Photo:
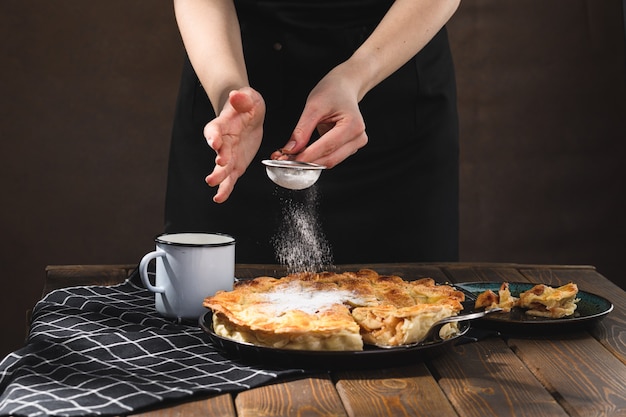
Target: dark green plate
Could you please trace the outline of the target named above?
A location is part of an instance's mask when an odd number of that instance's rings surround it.
[[[523,309],[515,308],[509,313],[493,313],[473,322],[472,326],[492,329],[507,333],[526,333],[535,334],[559,332],[566,332],[582,330],[594,325],[613,310],[613,304],[605,298],[594,294],[579,290],[577,308],[574,315],[558,319],[537,317],[526,315]],[[487,290],[491,290],[497,293],[502,282],[474,282],[468,283],[452,284],[463,291],[470,297],[476,297],[481,293]],[[509,287],[512,295],[516,297],[521,293],[530,289],[537,284],[517,282],[510,282]]]

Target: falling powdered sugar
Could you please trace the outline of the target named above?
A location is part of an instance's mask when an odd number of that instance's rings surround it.
[[[304,198],[300,200],[288,197],[282,199],[282,219],[278,232],[274,237],[273,241],[275,253],[279,263],[286,266],[289,272],[318,272],[331,266],[333,262],[331,249],[321,229],[317,214],[318,199],[316,185],[300,192]]]

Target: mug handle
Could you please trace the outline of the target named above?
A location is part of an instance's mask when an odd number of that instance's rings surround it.
[[[150,283],[147,270],[149,262],[154,259],[158,257],[162,257],[166,255],[166,253],[162,251],[154,251],[145,255],[140,262],[139,269],[141,279],[145,287],[149,290],[156,293],[165,293],[165,288],[163,287],[155,286]]]

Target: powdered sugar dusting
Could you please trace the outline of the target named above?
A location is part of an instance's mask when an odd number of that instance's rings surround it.
[[[299,282],[292,282],[285,285],[277,286],[274,291],[262,295],[263,301],[269,303],[268,308],[278,314],[293,310],[299,310],[309,314],[313,314],[330,309],[335,304],[355,303],[355,296],[352,292],[344,290],[318,290],[308,287],[303,287]]]

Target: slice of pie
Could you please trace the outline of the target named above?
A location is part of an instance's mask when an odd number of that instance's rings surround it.
[[[476,309],[484,308],[486,309],[501,308],[503,312],[510,312],[510,310],[518,304],[519,299],[512,296],[507,282],[503,282],[500,287],[497,294],[490,290],[488,290],[478,295],[474,305]]]
[[[544,284],[539,284],[526,291],[519,294],[519,298],[512,296],[507,282],[503,282],[497,294],[490,289],[479,294],[475,302],[475,309],[484,308],[489,309],[498,307],[502,308],[504,312],[508,312],[514,307],[525,309],[525,314],[532,316],[551,318],[560,318],[573,315],[577,307],[577,302],[580,300],[576,298],[578,291],[577,284],[569,283],[558,288],[554,288]]]
[[[553,318],[560,318],[573,315],[577,307],[577,302],[580,300],[576,298],[578,291],[577,284],[569,283],[568,284],[555,288],[542,284],[535,285],[534,287],[520,294],[519,307],[527,309],[526,314],[533,316]]]
[[[205,300],[204,305],[213,311],[213,324],[216,334],[239,341],[275,348],[310,350],[363,350],[363,343],[383,346],[395,346],[422,341],[432,324],[439,319],[457,314],[462,308],[463,294],[448,285],[438,285],[430,278],[410,282],[396,276],[382,276],[371,270],[361,270],[357,272],[335,273],[297,273],[281,278],[261,277],[239,283],[233,291],[221,291]],[[453,335],[456,327],[448,324],[440,334],[443,338]]]
[[[360,327],[364,343],[380,346],[398,346],[422,341],[433,324],[439,320],[455,315],[459,311],[454,301],[450,303],[424,304],[398,308],[387,304],[369,307],[357,307],[352,312],[354,319]],[[444,339],[454,335],[457,329],[456,324],[447,324],[440,330],[440,337]]]

